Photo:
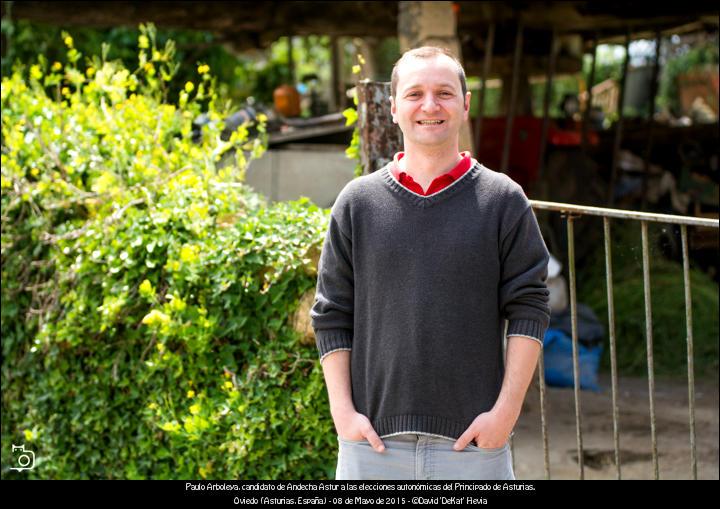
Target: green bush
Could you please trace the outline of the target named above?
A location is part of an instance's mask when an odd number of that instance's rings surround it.
[[[176,105],[164,101],[175,68],[172,40],[162,49],[155,48],[154,27],[141,26],[138,69],[132,73],[119,63],[92,56],[83,67],[70,35],[63,34],[69,62],[49,67],[41,54],[29,68],[19,65],[2,82],[2,473],[4,478],[310,479],[332,477],[335,437],[315,345],[303,339],[289,321],[301,297],[315,286],[314,259],[321,245],[329,215],[306,199],[271,205],[242,182],[247,162],[265,151],[264,117],[258,119],[259,138],[248,141],[248,124],[241,125],[226,142],[220,136],[230,104],[219,108],[208,66],[199,65],[197,82],[187,82]],[[8,468],[17,464],[8,444],[23,443],[36,454],[36,469],[18,474]],[[191,142],[192,119],[206,109],[212,121],[202,127],[202,143]],[[233,164],[221,168],[220,160],[233,153]]]

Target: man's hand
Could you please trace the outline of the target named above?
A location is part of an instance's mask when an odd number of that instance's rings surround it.
[[[333,416],[338,434],[341,438],[349,440],[360,440],[367,439],[371,446],[378,452],[383,452],[385,449],[383,442],[377,434],[368,418],[364,415],[354,410],[347,410],[334,413]]]
[[[478,415],[465,432],[459,437],[454,446],[454,450],[463,450],[470,441],[475,439],[476,445],[481,448],[498,448],[505,445],[521,412],[522,403],[525,397],[530,381],[535,369],[542,345],[539,341],[521,336],[508,336],[507,356],[506,369],[502,387],[496,403],[490,411]]]
[[[514,426],[516,420],[492,410],[477,416],[466,431],[460,436],[453,447],[457,451],[463,450],[470,441],[474,440],[478,448],[498,448],[504,446],[508,440]]]

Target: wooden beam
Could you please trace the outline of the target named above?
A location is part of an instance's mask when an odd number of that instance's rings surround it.
[[[509,157],[512,140],[512,133],[513,123],[518,92],[518,85],[520,70],[520,62],[522,54],[523,38],[523,20],[519,15],[516,31],[516,37],[514,59],[510,99],[507,110],[506,125],[500,172],[505,173],[509,173]]]
[[[484,48],[483,69],[481,77],[481,87],[479,92],[478,109],[476,120],[475,145],[476,151],[479,157],[482,135],[482,127],[485,105],[485,100],[488,78],[490,71],[492,59],[493,47],[495,36],[495,24],[491,22],[486,38],[486,42]]]
[[[618,119],[615,126],[615,133],[613,149],[612,162],[607,200],[607,207],[612,208],[614,203],[614,189],[617,176],[617,171],[619,163],[619,155],[622,141],[624,117],[623,112],[623,106],[625,95],[628,69],[630,58],[629,51],[629,47],[631,39],[631,31],[628,29],[626,33],[625,42],[625,57],[623,64],[620,87],[620,92],[618,108]]]

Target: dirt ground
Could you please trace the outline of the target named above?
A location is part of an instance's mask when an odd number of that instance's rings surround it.
[[[655,406],[659,475],[660,479],[692,479],[687,380],[672,380],[655,377]],[[621,479],[654,479],[648,387],[647,378],[619,377],[618,382],[618,403],[620,439]],[[611,383],[609,375],[599,374],[600,392],[580,391],[581,423],[585,479],[615,479]],[[574,394],[573,388],[546,387],[546,414],[550,467],[550,479],[579,479]],[[695,397],[696,446],[698,479],[719,479],[718,454],[719,433],[718,422],[718,380],[696,380]],[[517,479],[545,479],[539,392],[536,379],[529,391],[513,437],[514,466]]]

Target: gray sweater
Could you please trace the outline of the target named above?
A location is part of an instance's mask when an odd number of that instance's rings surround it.
[[[452,184],[429,196],[420,196],[401,185],[390,172],[392,162],[376,172],[353,179],[341,191],[331,209],[330,221],[319,261],[315,301],[310,313],[320,359],[337,350],[350,350],[352,398],[356,410],[368,417],[379,437],[412,432],[457,439],[480,413],[491,410],[498,398],[504,375],[503,345],[504,319],[508,320],[507,336],[518,335],[542,343],[550,318],[549,293],[546,285],[549,257],[535,215],[521,186],[504,174],[491,170],[474,160],[474,166]]]

